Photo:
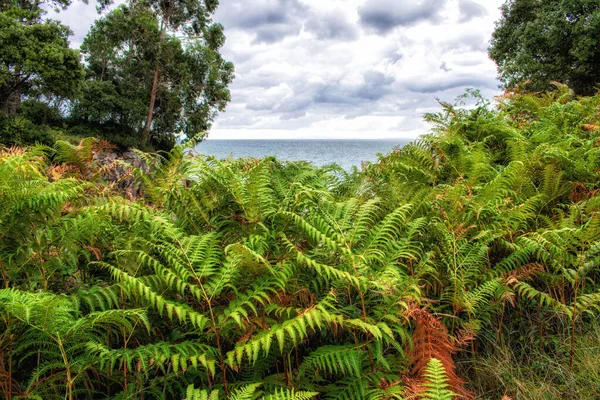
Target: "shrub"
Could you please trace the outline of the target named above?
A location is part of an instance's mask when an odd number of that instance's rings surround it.
[[[22,145],[28,145],[37,143],[51,145],[54,143],[54,135],[59,133],[47,125],[38,125],[21,115],[8,116],[0,117],[0,144],[7,146]]]

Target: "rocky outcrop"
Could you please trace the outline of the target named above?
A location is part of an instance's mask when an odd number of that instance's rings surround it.
[[[143,187],[139,182],[135,180],[131,170],[136,169],[140,169],[148,173],[149,168],[145,161],[134,151],[126,151],[120,154],[112,149],[104,149],[94,155],[94,161],[103,172],[103,178],[110,182],[115,184],[116,188],[122,191],[125,196],[131,198],[137,198],[143,195]]]

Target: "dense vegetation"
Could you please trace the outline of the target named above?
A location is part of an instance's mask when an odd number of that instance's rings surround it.
[[[9,0],[0,3],[0,145],[24,145],[36,143],[51,145],[58,139],[76,141],[85,136],[93,136],[107,139],[121,147],[133,147],[145,149],[172,149],[177,139],[200,139],[210,127],[217,113],[224,110],[231,96],[227,87],[233,79],[233,65],[222,58],[219,52],[225,40],[222,26],[210,19],[219,2],[212,0],[155,0],[131,1],[107,12],[112,0],[98,0],[98,8],[106,12],[96,20],[81,46],[82,58],[79,51],[69,48],[68,38],[71,33],[68,27],[46,18],[44,7],[67,8],[71,0]]]
[[[600,32],[600,2],[596,0],[563,0],[559,1],[537,0],[507,0],[501,9],[502,15],[493,34],[489,54],[498,66],[500,78],[507,88],[522,84],[529,90],[549,90],[554,80],[567,84],[579,95],[594,95],[600,86],[600,47],[597,42]]]
[[[358,172],[347,173],[335,167],[317,168],[306,163],[283,163],[273,158],[226,161],[191,155],[181,146],[161,156],[142,153],[146,168],[128,168],[120,162],[100,164],[106,143],[89,139],[76,146],[60,141],[55,147],[5,148],[0,153],[0,387],[6,399],[184,399],[449,399],[453,398],[592,399],[600,397],[600,333],[598,329],[600,237],[599,155],[600,97],[576,98],[562,85],[555,92],[535,96],[509,92],[494,105],[476,96],[477,106],[465,110],[446,103],[441,113],[426,116],[435,125],[431,133]],[[132,171],[125,184],[108,180],[115,169]]]

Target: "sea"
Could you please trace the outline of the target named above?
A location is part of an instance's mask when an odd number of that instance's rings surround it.
[[[401,147],[412,141],[407,139],[383,140],[227,140],[207,139],[196,146],[195,151],[200,154],[215,156],[219,159],[224,159],[229,157],[238,158],[250,157],[255,158],[263,158],[267,156],[276,156],[279,160],[290,161],[308,161],[317,166],[321,166],[334,163],[349,171],[355,166],[360,169],[364,161],[377,162],[379,154],[386,154],[392,151],[397,147]]]

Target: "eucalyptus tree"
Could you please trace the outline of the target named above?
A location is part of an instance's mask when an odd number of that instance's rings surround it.
[[[222,25],[213,23],[211,16],[219,3],[213,1],[154,0],[132,2],[117,8],[95,22],[82,45],[86,63],[88,80],[83,96],[75,103],[74,117],[96,124],[114,123],[128,131],[138,133],[143,141],[151,139],[156,142],[173,142],[176,133],[182,133],[189,138],[207,130],[218,111],[223,111],[231,96],[227,87],[233,78],[233,64],[225,61],[219,52],[225,41]]]

